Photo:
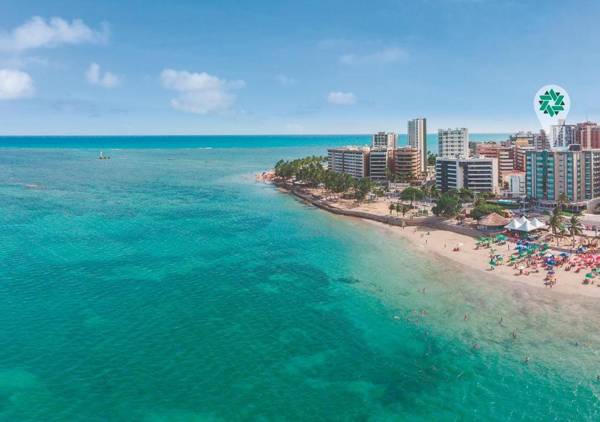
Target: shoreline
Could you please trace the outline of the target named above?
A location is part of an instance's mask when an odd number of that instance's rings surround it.
[[[313,197],[311,193],[301,192],[288,185],[272,182],[281,191],[287,193],[300,200],[330,213],[347,217],[357,218],[368,224],[374,224],[390,230],[393,234],[406,240],[420,252],[449,260],[464,267],[468,271],[473,271],[494,281],[504,282],[509,281],[515,286],[524,285],[558,293],[558,295],[579,296],[600,298],[600,280],[595,284],[582,284],[586,271],[581,272],[567,271],[562,267],[555,269],[558,282],[551,288],[543,282],[546,275],[544,270],[521,275],[515,267],[506,264],[496,266],[494,270],[490,270],[489,259],[490,249],[476,248],[476,241],[482,234],[475,229],[444,224],[441,217],[427,217],[408,219],[392,216],[377,215],[363,211],[345,209],[334,206],[324,200]],[[505,263],[515,248],[515,243],[509,240],[505,246],[498,246],[495,253],[505,256]],[[551,250],[559,252],[564,249],[550,245]],[[460,244],[460,251],[452,250]]]

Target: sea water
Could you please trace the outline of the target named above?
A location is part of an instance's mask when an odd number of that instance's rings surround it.
[[[431,256],[396,235],[391,228],[331,215],[254,180],[255,173],[270,168],[278,159],[324,154],[327,145],[353,143],[342,137],[289,137],[244,143],[248,138],[187,140],[185,145],[173,138],[51,138],[50,145],[39,139],[11,138],[0,142],[0,219],[0,420],[139,420],[144,421],[259,420],[599,420],[600,331],[597,327],[600,303],[589,298],[567,296],[470,273],[458,265]],[[111,160],[97,160],[100,149]]]

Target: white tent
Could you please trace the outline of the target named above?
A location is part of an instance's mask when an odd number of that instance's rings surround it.
[[[509,230],[519,231],[528,233],[541,228],[545,227],[545,224],[535,218],[531,221],[524,217],[518,218],[520,219],[514,218],[504,227]]]
[[[525,220],[527,221],[521,225],[517,230],[520,231],[526,232],[528,233],[537,229],[539,229],[528,220]]]
[[[537,229],[546,228],[546,224],[541,221],[538,219],[534,217],[531,221],[531,222],[535,228],[536,227]]]
[[[513,218],[505,227],[506,229],[513,230],[519,230],[519,228],[522,224],[515,218]]]
[[[526,217],[524,216],[522,216],[516,219],[516,221],[521,225],[527,222],[528,221]]]

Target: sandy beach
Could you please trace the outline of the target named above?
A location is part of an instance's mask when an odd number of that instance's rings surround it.
[[[385,227],[392,232],[408,240],[414,246],[416,250],[426,254],[434,254],[453,261],[471,270],[493,277],[499,281],[519,282],[535,287],[550,290],[559,294],[580,295],[592,297],[600,297],[600,279],[592,280],[594,284],[583,285],[584,277],[587,271],[576,273],[572,271],[565,271],[564,267],[556,268],[556,277],[557,283],[552,287],[545,285],[544,280],[547,272],[540,268],[539,273],[531,272],[527,275],[519,275],[519,271],[514,267],[506,264],[496,266],[494,270],[490,270],[489,259],[490,249],[476,249],[476,240],[471,237],[447,231],[425,227],[408,227],[404,228],[392,226],[365,219],[364,221],[381,227]],[[496,254],[504,256],[506,262],[515,249],[515,242],[507,242],[507,244],[496,248]],[[452,250],[458,245],[462,245],[459,251]]]

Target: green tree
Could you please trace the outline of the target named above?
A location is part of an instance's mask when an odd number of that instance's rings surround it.
[[[460,201],[464,203],[471,202],[474,200],[475,196],[473,192],[467,188],[462,187],[458,192],[458,194]]]
[[[403,200],[410,200],[412,206],[412,202],[416,200],[423,200],[425,196],[422,190],[418,188],[409,186],[410,187],[405,188],[400,194],[400,198]]]
[[[444,193],[437,199],[436,204],[432,209],[432,212],[437,216],[447,217],[448,218],[456,216],[461,210],[461,205],[459,200],[457,196],[447,192]]]
[[[404,218],[406,214],[409,211],[410,207],[404,204],[397,203],[396,206],[396,211],[397,213],[401,213]]]
[[[374,185],[372,181],[368,178],[361,178],[356,182],[355,191],[355,196],[357,200],[362,201],[366,196],[372,190]]]
[[[575,242],[575,236],[580,235],[583,233],[583,226],[580,217],[574,214],[570,217],[569,222],[569,232],[572,238],[573,242],[574,244]]]
[[[557,207],[560,208],[561,211],[564,211],[566,205],[569,201],[568,196],[563,192],[562,194],[561,192],[557,200]]]
[[[548,223],[548,225],[556,239],[558,245],[559,241],[558,234],[563,230],[562,215],[560,208],[556,206],[553,211]]]
[[[390,203],[389,206],[389,208],[390,216],[395,209],[396,211],[396,205],[394,203]]]
[[[475,205],[475,206],[471,212],[471,216],[477,220],[484,216],[488,215],[492,213],[497,213],[503,216],[504,212],[502,207],[496,204],[488,203],[484,200]]]
[[[428,166],[435,166],[436,162],[436,158],[437,158],[436,154],[432,153],[433,152],[428,152],[427,161]]]

